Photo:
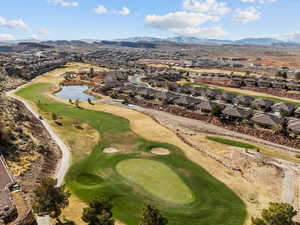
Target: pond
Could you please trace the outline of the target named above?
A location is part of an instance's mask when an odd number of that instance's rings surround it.
[[[60,98],[67,99],[77,100],[77,99],[81,101],[87,101],[88,99],[92,100],[96,100],[97,99],[93,96],[85,93],[84,92],[89,89],[88,86],[81,85],[78,85],[74,86],[61,86],[61,91],[58,92],[54,95]]]

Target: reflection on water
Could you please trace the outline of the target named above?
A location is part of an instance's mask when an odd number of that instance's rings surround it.
[[[88,99],[93,100],[97,99],[91,95],[84,93],[84,91],[88,90],[88,87],[83,85],[77,85],[75,86],[61,86],[62,90],[56,93],[55,96],[65,99],[70,99],[74,100],[87,101]]]

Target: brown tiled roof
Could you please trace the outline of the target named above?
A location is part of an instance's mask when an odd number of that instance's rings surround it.
[[[212,111],[215,107],[219,106],[222,110],[224,107],[224,105],[218,104],[214,102],[210,101],[205,101],[201,102],[198,106],[197,104],[197,109],[201,110]]]
[[[282,125],[284,121],[284,119],[271,114],[263,113],[256,113],[251,119],[251,121],[258,124],[263,125],[269,126]]]
[[[246,119],[250,117],[252,113],[252,110],[242,108],[234,106],[229,105],[228,104],[222,112],[222,114],[233,117],[244,119]]]
[[[273,104],[274,103],[270,100],[266,99],[257,99],[255,100],[254,100],[252,104],[255,106],[264,107],[268,108],[272,106]]]
[[[295,107],[294,105],[287,103],[277,103],[273,105],[272,108],[273,111],[280,111],[282,110],[287,112],[290,113],[294,111]]]
[[[296,134],[300,134],[300,120],[295,120],[290,123],[289,124],[287,128],[291,131]]]

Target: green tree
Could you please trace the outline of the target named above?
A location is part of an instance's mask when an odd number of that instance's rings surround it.
[[[269,208],[262,211],[261,218],[252,218],[252,225],[294,225],[298,224],[292,220],[295,215],[297,215],[297,211],[294,209],[292,205],[285,203],[270,203],[270,204]]]
[[[300,72],[297,72],[295,75],[295,79],[298,80],[300,80]]]
[[[84,208],[83,211],[82,220],[88,224],[89,225],[113,225],[115,224],[115,220],[113,219],[113,215],[111,211],[111,210],[113,206],[110,200],[106,199],[98,199],[90,203],[88,208]]]
[[[64,186],[57,186],[57,181],[56,179],[48,178],[44,178],[41,183],[34,191],[34,199],[33,208],[34,212],[41,216],[49,215],[51,218],[55,218],[56,219],[58,223],[62,223],[59,218],[61,214],[62,209],[67,207],[69,203],[69,201],[70,193],[66,191]]]
[[[287,72],[282,72],[282,77],[283,79],[287,79],[288,77],[288,76]]]
[[[281,77],[279,78],[287,79],[288,75],[287,72],[283,71],[279,71],[276,73],[276,77]]]
[[[58,117],[56,113],[52,113],[52,118],[55,122],[58,118]]]
[[[278,71],[275,76],[278,77],[282,77],[282,71]]]
[[[78,108],[80,108],[79,102],[80,103],[79,99],[78,98],[75,102],[75,106]]]
[[[211,112],[213,116],[219,117],[221,114],[222,109],[221,108],[218,104],[213,104],[212,107],[212,111]]]
[[[140,225],[164,225],[168,224],[168,220],[164,217],[163,217],[159,211],[159,210],[152,206],[148,205],[143,209],[141,220],[140,221]]]
[[[75,222],[72,221],[68,219],[64,218],[64,221],[62,222],[56,222],[56,224],[54,225],[76,225]]]
[[[94,68],[90,68],[90,70],[88,74],[88,75],[90,78],[94,77],[95,73],[94,72]]]

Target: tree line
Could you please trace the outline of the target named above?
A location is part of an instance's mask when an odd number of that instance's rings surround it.
[[[34,200],[33,209],[36,214],[40,216],[45,216],[47,215],[56,220],[56,225],[76,225],[74,221],[69,220],[66,218],[61,219],[62,210],[69,206],[69,198],[71,195],[65,188],[65,186],[57,186],[57,180],[50,178],[45,178],[41,183],[34,191]],[[269,208],[263,210],[260,217],[251,219],[251,225],[300,225],[300,223],[294,222],[293,219],[297,214],[297,212],[292,205],[285,203],[270,203]],[[89,203],[87,207],[83,209],[82,220],[89,225],[115,225],[115,220],[112,212],[113,204],[110,198],[98,198]],[[141,213],[139,225],[168,225],[168,219],[163,216],[158,209],[148,204],[142,211]]]

